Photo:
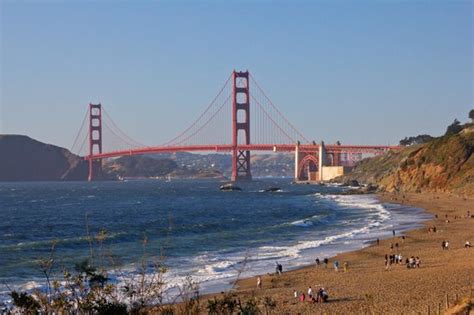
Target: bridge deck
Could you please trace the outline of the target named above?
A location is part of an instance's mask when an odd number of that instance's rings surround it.
[[[193,146],[157,146],[137,148],[129,150],[122,150],[107,152],[90,156],[84,156],[85,160],[93,159],[91,160],[124,156],[149,154],[162,153],[187,152],[230,152],[234,149],[232,145],[197,145]],[[328,153],[377,153],[388,150],[399,149],[399,146],[379,146],[357,145],[324,145],[325,149]],[[279,144],[275,145],[271,144],[253,144],[249,145],[238,145],[235,149],[245,151],[262,151],[285,152],[294,152],[296,148],[296,144]],[[320,144],[301,144],[298,149],[302,152],[318,152]]]

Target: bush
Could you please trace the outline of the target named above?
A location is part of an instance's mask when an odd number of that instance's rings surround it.
[[[452,124],[448,126],[446,131],[445,135],[453,135],[458,133],[463,130],[463,128],[460,123],[457,119],[455,119]]]

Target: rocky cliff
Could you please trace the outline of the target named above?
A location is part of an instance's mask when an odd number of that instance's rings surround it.
[[[342,181],[356,180],[362,183],[378,185],[381,190],[389,191],[422,192],[446,191],[469,195],[474,195],[474,158],[472,154],[474,149],[474,124],[467,124],[459,133],[440,137],[423,144],[410,146],[396,152],[391,152],[381,156],[362,160],[349,175],[345,176]]]
[[[68,150],[54,145],[46,144],[22,135],[0,135],[0,181],[45,181],[68,180],[87,180],[87,163],[82,159]]]

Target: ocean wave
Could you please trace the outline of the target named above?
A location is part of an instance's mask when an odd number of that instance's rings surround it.
[[[380,218],[380,222],[384,222],[391,219],[390,212],[384,205],[379,202],[379,200],[372,195],[318,195],[319,198],[328,200],[333,202],[340,207],[362,209],[370,212],[376,215]]]
[[[327,222],[327,219],[328,215],[326,214],[318,214],[303,219],[297,220],[288,223],[282,224],[285,225],[291,225],[301,227],[310,227],[314,225],[317,223],[323,222]]]
[[[327,245],[332,243],[338,240],[345,239],[349,239],[353,237],[358,234],[367,233],[371,227],[365,226],[360,228],[351,230],[343,233],[327,236],[322,239],[311,240],[305,241],[300,241],[294,245],[285,247],[286,246],[263,246],[258,248],[258,253],[259,257],[265,256],[269,258],[280,258],[282,257],[297,258],[301,257],[301,253],[305,250],[317,248],[323,245]]]

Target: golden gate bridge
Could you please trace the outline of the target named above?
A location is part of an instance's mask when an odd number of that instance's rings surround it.
[[[198,118],[187,128],[172,139],[160,145],[148,146],[133,139],[120,129],[101,104],[90,104],[70,151],[80,154],[89,164],[89,181],[93,180],[101,171],[102,159],[131,155],[183,152],[213,152],[232,153],[232,181],[251,180],[251,151],[295,152],[295,180],[322,180],[322,167],[326,165],[335,166],[352,165],[366,155],[375,155],[382,154],[389,150],[398,149],[399,146],[326,144],[309,141],[279,110],[248,71],[243,72],[233,71],[217,94]]]

